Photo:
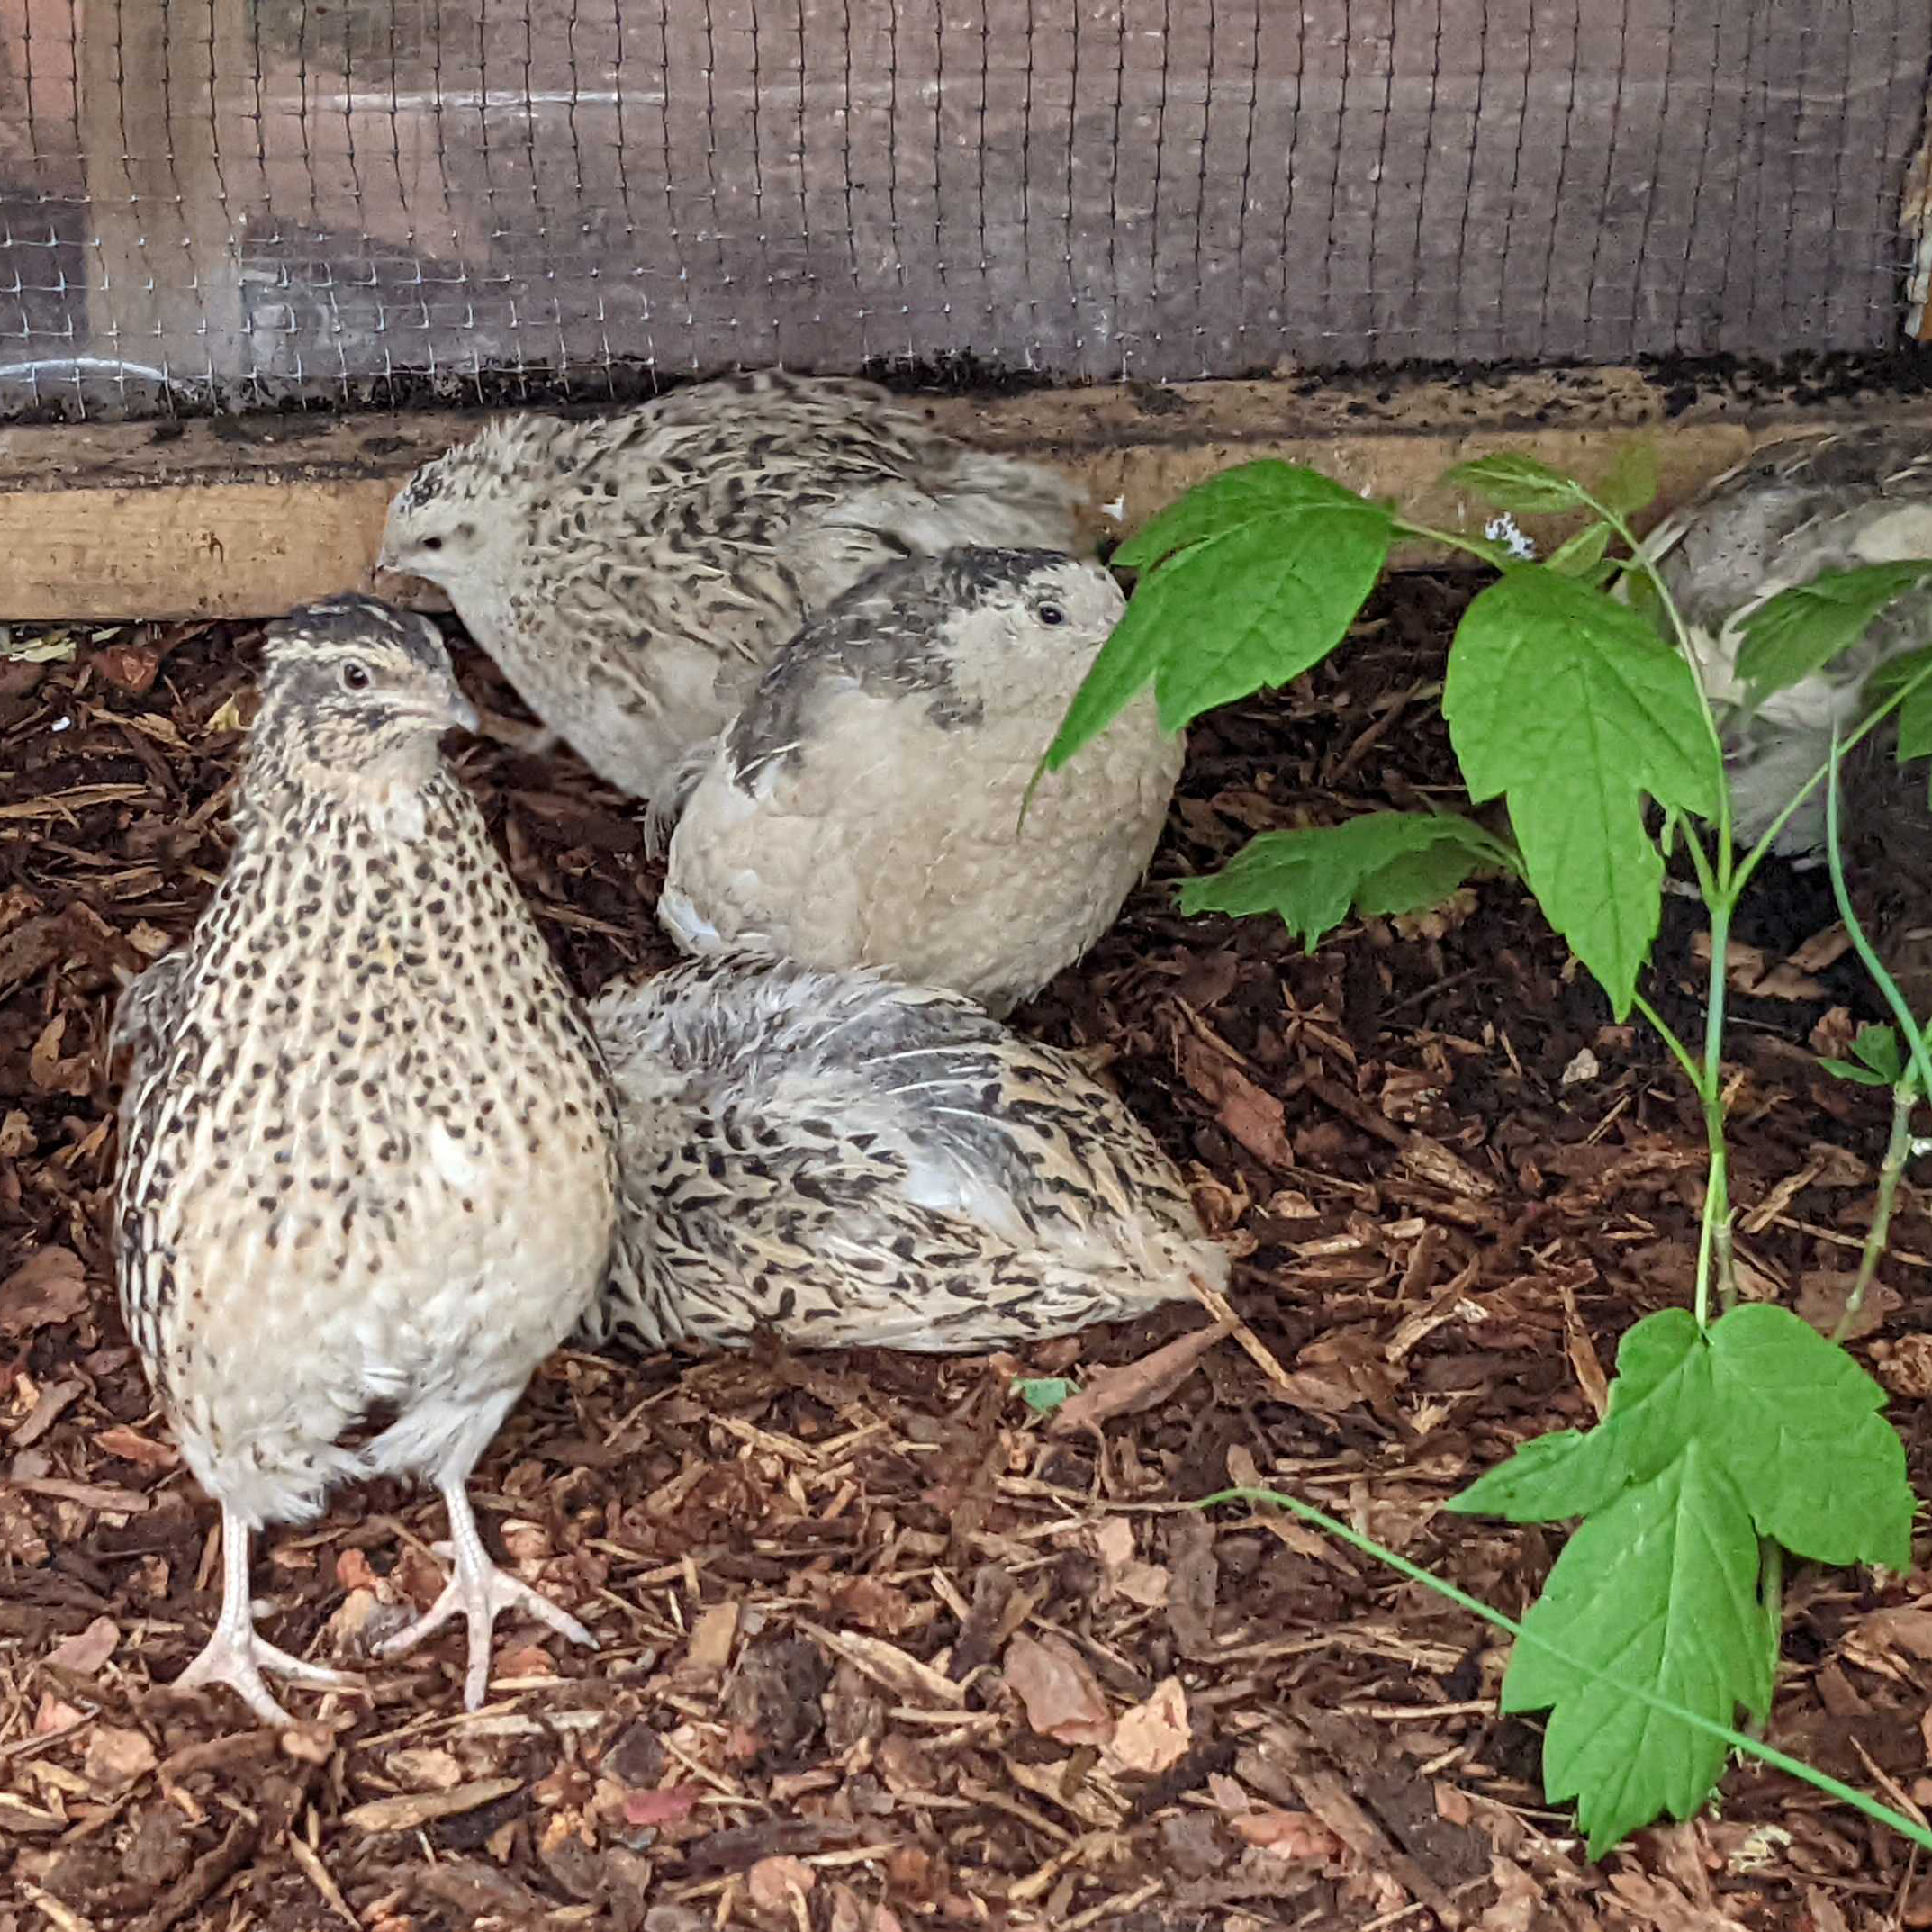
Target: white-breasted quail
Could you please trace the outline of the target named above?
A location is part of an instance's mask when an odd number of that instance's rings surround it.
[[[455,1614],[468,1622],[467,1703],[483,1696],[494,1615],[513,1606],[588,1644],[584,1628],[489,1559],[465,1492],[469,1473],[537,1366],[578,1321],[609,1263],[615,1216],[614,1102],[599,1047],[487,835],[479,808],[438,752],[443,732],[476,722],[431,625],[365,599],[343,598],[301,610],[271,629],[227,870],[189,941],[132,984],[119,1007],[116,1038],[132,1052],[121,1112],[117,1262],[122,1308],[191,1470],[222,1509],[225,1593],[214,1632],[179,1684],[228,1684],[264,1719],[281,1718],[263,1670],[327,1684],[352,1681],[278,1651],[256,1632],[248,1588],[250,1533],[267,1522],[312,1519],[334,1483],[386,1472],[427,1477],[444,1495],[452,1527],[453,1575],[435,1607],[385,1648],[399,1652]]]
[[[593,1340],[620,1330],[649,1348],[681,1340],[741,1348],[761,1329],[794,1348],[873,1347],[942,1353],[1017,1346],[1134,1315],[1228,1278],[1228,1254],[1202,1231],[1183,1178],[1120,1099],[1068,1053],[1019,1036],[957,993],[894,983],[872,972],[823,973],[791,963],[716,960],[689,963],[636,985],[608,988],[591,1010],[619,1091],[622,1213],[611,1282],[587,1318]]]
[[[492,655],[529,708],[608,781],[668,814],[684,760],[729,720],[766,665],[798,627],[875,566],[894,557],[971,543],[1072,546],[1079,492],[1052,470],[964,447],[870,383],[762,371],[687,386],[617,415],[570,421],[536,414],[506,418],[419,470],[392,504],[378,565],[442,586],[474,640]]]
[[[878,967],[906,981],[953,988],[1002,1016],[1074,961],[1110,925],[1153,854],[1185,754],[1182,736],[1162,732],[1151,691],[1062,770],[1042,776],[1022,821],[1022,804],[1052,732],[1124,608],[1119,589],[1101,567],[1048,551],[970,548],[899,561],[879,569],[789,643],[718,744],[673,831],[659,918],[687,952],[745,951],[789,957],[819,968]]]
[[[1686,624],[1694,663],[1720,718],[1738,843],[1755,844],[1826,760],[1835,726],[1842,731],[1866,712],[1865,682],[1879,664],[1926,644],[1932,618],[1932,584],[1909,591],[1882,612],[1858,644],[1751,710],[1736,669],[1746,623],[1774,594],[1809,582],[1822,570],[1932,558],[1932,429],[1879,428],[1780,439],[1729,470],[1649,535],[1645,544]],[[1801,863],[1821,863],[1827,830],[1821,787],[1787,820],[1774,849]]]

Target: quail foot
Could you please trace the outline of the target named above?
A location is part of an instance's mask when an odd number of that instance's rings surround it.
[[[1001,1016],[1074,961],[1110,925],[1154,852],[1185,754],[1182,737],[1161,731],[1152,693],[1145,693],[1094,744],[1027,792],[1053,730],[1124,608],[1119,589],[1101,567],[1052,552],[975,548],[885,565],[789,643],[709,758],[672,838],[659,918],[687,952],[760,952],[823,968],[878,967],[906,981],[954,988]]]
[[[492,1619],[514,1608],[583,1643],[583,1626],[490,1561],[465,1494],[465,1479],[537,1367],[579,1320],[608,1264],[616,1214],[612,1097],[599,1048],[487,836],[476,805],[438,754],[441,733],[475,721],[430,626],[364,599],[341,599],[301,610],[271,630],[227,870],[189,941],[136,980],[120,1002],[114,1036],[128,1056],[117,1190],[117,1277],[123,1314],[191,1470],[222,1511],[223,1598],[213,1636],[178,1683],[229,1684],[260,1718],[283,1718],[266,1675],[330,1685],[348,1681],[269,1645],[256,1630],[248,1588],[250,1537],[265,1523],[313,1519],[334,1484],[384,1473],[428,1479],[447,1504],[455,1559],[448,1590],[392,1651],[460,1613],[468,1630],[467,1703],[484,1695]]]
[[[1932,640],[1932,582],[1913,589],[1887,607],[1852,647],[1753,709],[1737,669],[1746,624],[1770,598],[1832,569],[1932,558],[1932,430],[1899,427],[1788,438],[1766,446],[1711,483],[1698,498],[1652,532],[1644,543],[1685,623],[1693,661],[1720,718],[1739,844],[1756,844],[1827,760],[1834,727],[1843,731],[1865,713],[1865,682],[1879,664]],[[1801,864],[1821,863],[1825,851],[1825,810],[1821,787],[1792,814],[1777,835],[1774,849]]]
[[[688,756],[727,722],[766,665],[801,623],[881,562],[967,543],[1072,546],[1079,491],[1050,469],[966,448],[869,383],[761,372],[694,384],[614,416],[571,421],[534,414],[507,418],[419,470],[391,505],[378,567],[426,579],[446,591],[462,621],[544,724],[565,738],[601,778],[670,817]]]
[[[822,972],[791,963],[716,960],[687,964],[639,984],[607,989],[591,1011],[619,1090],[622,1214],[611,1281],[588,1317],[592,1340],[619,1332],[650,1348],[678,1340],[742,1348],[761,1330],[795,1348],[865,1347],[961,1352],[1022,1345],[1142,1313],[1228,1278],[1228,1255],[1203,1232],[1182,1177],[1119,1098],[1067,1053],[1025,1039],[956,993],[896,984],[873,972]]]

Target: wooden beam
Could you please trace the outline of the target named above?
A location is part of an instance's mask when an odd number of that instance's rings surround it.
[[[1191,483],[1230,464],[1268,455],[1311,465],[1442,528],[1480,528],[1483,508],[1438,482],[1449,465],[1503,447],[1524,450],[1587,478],[1602,473],[1622,443],[1639,434],[1653,442],[1661,472],[1660,514],[1765,439],[1868,420],[1932,423],[1932,402],[1813,403],[1778,393],[1693,397],[1634,370],[1612,369],[1486,381],[1477,378],[1381,384],[1298,379],[1038,392],[1000,397],[927,399],[936,423],[986,447],[1034,455],[1063,465],[1088,484],[1104,528],[1133,528]],[[415,465],[474,431],[479,412],[339,417],[282,415],[149,424],[0,429],[0,621],[268,616],[308,599],[368,583],[388,498]],[[1562,532],[1554,519],[1523,519],[1543,542]],[[422,586],[383,586],[429,608]]]

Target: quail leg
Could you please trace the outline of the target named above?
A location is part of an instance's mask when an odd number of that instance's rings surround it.
[[[383,1657],[401,1656],[448,1620],[462,1614],[468,1629],[468,1660],[465,1684],[465,1703],[469,1710],[479,1708],[486,1693],[491,1657],[491,1633],[495,1618],[507,1609],[520,1609],[573,1642],[595,1649],[596,1639],[578,1621],[496,1565],[484,1548],[466,1493],[461,1482],[440,1485],[451,1524],[453,1575],[429,1612],[378,1648]]]
[[[267,1670],[298,1682],[330,1688],[356,1688],[358,1682],[353,1675],[306,1662],[266,1642],[255,1629],[248,1581],[250,1531],[232,1512],[224,1507],[222,1521],[223,1601],[217,1622],[207,1645],[175,1682],[174,1689],[185,1691],[217,1684],[228,1685],[257,1716],[269,1723],[286,1724],[293,1721],[268,1691],[263,1673]]]

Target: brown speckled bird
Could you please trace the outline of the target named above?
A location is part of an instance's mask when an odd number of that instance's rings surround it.
[[[650,1348],[678,1340],[742,1348],[762,1329],[794,1348],[869,1347],[943,1353],[1017,1346],[1134,1315],[1190,1294],[1193,1277],[1218,1290],[1228,1277],[1227,1253],[1204,1233],[1181,1176],[1118,1097],[1067,1053],[1018,1036],[958,994],[893,983],[870,972],[822,973],[789,962],[704,961],[602,994],[591,1013],[619,1090],[622,1214],[612,1281],[588,1318],[593,1339],[621,1330]]]
[[[869,383],[763,372],[691,385],[612,417],[569,420],[531,414],[508,418],[421,468],[393,502],[378,565],[436,582],[531,709],[608,781],[668,814],[684,760],[729,720],[768,663],[799,625],[881,562],[969,543],[1072,546],[1078,491],[1052,470],[963,447]]]
[[[1927,643],[1932,629],[1932,586],[1921,585],[1886,607],[1856,645],[1750,711],[1736,667],[1745,624],[1772,595],[1810,582],[1822,570],[1932,558],[1932,430],[1900,426],[1793,438],[1769,444],[1720,477],[1645,540],[1689,630],[1693,660],[1720,717],[1739,843],[1755,844],[1827,758],[1834,725],[1845,730],[1866,712],[1865,681],[1878,664]],[[1775,850],[1802,864],[1822,862],[1825,841],[1824,794],[1819,787],[1779,832]]]
[[[229,866],[189,941],[133,982],[117,1011],[116,1041],[132,1054],[121,1110],[117,1275],[123,1314],[193,1473],[222,1509],[225,1593],[214,1633],[178,1684],[227,1684],[264,1720],[283,1720],[263,1671],[327,1685],[352,1681],[278,1650],[256,1631],[248,1588],[250,1533],[267,1522],[312,1519],[334,1483],[389,1472],[427,1477],[447,1501],[455,1555],[452,1579],[433,1609],[385,1648],[396,1653],[456,1614],[468,1624],[467,1703],[485,1692],[492,1619],[513,1607],[586,1644],[583,1627],[489,1559],[465,1492],[469,1473],[537,1366],[579,1320],[609,1262],[615,1217],[614,1104],[598,1046],[486,835],[476,804],[438,754],[441,733],[475,721],[430,626],[364,599],[340,599],[298,612],[271,631]]]
[[[1041,778],[1023,824],[1020,808],[1046,744],[1124,607],[1119,589],[1099,566],[1042,550],[963,549],[883,566],[790,643],[713,752],[673,835],[659,918],[686,951],[772,953],[821,968],[878,967],[906,981],[954,988],[1001,1016],[1079,958],[1111,924],[1152,856],[1184,758],[1183,738],[1161,732],[1151,691],[1061,771]]]

